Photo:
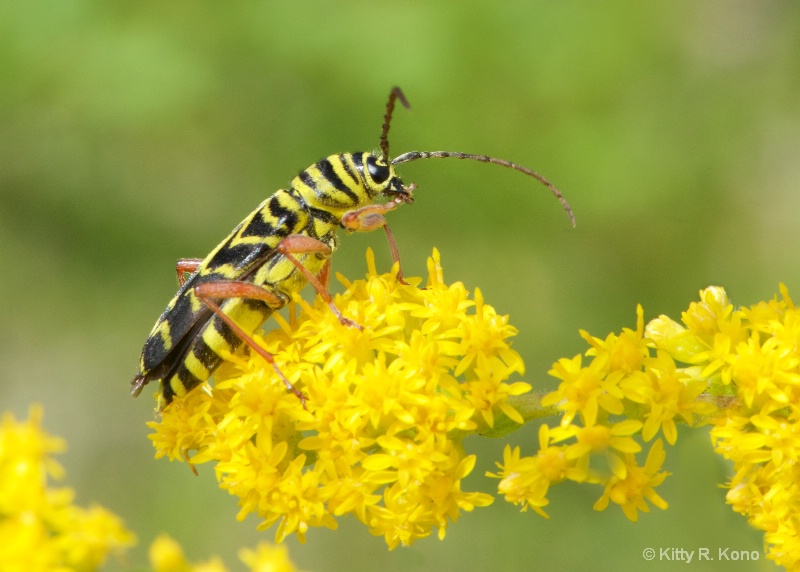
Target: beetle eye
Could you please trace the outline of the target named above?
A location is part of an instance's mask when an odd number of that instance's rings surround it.
[[[390,177],[390,170],[388,166],[384,164],[378,164],[376,157],[370,155],[366,161],[369,174],[375,183],[380,184],[384,183]]]

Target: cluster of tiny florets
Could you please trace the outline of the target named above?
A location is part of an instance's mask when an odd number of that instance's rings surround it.
[[[516,330],[483,299],[479,290],[471,296],[462,283],[444,284],[438,251],[428,261],[429,278],[424,288],[398,281],[393,273],[377,275],[370,252],[368,277],[351,283],[340,277],[347,290],[334,299],[341,312],[364,327],[363,331],[342,324],[320,298],[313,305],[295,298],[302,311],[297,319],[277,317],[279,328],[255,340],[275,356],[276,362],[294,386],[305,394],[307,407],[280,382],[271,366],[256,354],[233,355],[217,372],[213,390],[195,391],[165,408],[161,421],[152,423],[157,456],[188,460],[194,465],[212,461],[221,487],[239,498],[240,519],[253,512],[261,517],[263,529],[277,523],[276,539],[295,533],[302,541],[310,527],[337,527],[337,518],[352,513],[391,547],[408,544],[437,530],[440,538],[461,512],[492,503],[490,494],[462,491],[462,481],[475,466],[475,456],[466,454],[461,443],[465,435],[490,431],[498,418],[522,424],[523,420],[509,399],[530,390],[528,383],[507,381],[525,370],[520,356],[508,346]]]
[[[640,306],[637,311],[637,327],[602,339],[580,332],[590,347],[584,354],[558,360],[549,373],[560,380],[559,388],[542,399],[542,406],[554,406],[563,412],[560,424],[554,427],[542,424],[539,434],[539,450],[535,457],[523,457],[519,448],[507,448],[497,477],[501,479],[499,490],[507,500],[546,516],[543,508],[548,504],[547,493],[551,485],[568,480],[602,486],[603,491],[594,508],[602,511],[612,502],[619,505],[629,519],[637,521],[639,511],[649,511],[648,502],[663,509],[668,505],[654,490],[669,475],[661,468],[666,455],[662,439],[673,445],[677,438],[676,421],[694,424],[698,415],[705,416],[713,412],[713,405],[696,399],[706,388],[704,381],[694,379],[678,367],[670,355],[653,347],[653,342],[644,336],[643,312]],[[648,442],[650,447],[642,464],[639,456]]]
[[[393,274],[377,275],[370,253],[368,277],[352,283],[340,277],[347,290],[334,301],[342,313],[364,326],[363,331],[343,325],[320,299],[312,305],[295,298],[302,311],[299,318],[276,318],[280,327],[256,340],[272,353],[292,384],[307,396],[307,408],[277,379],[274,370],[257,355],[233,355],[218,371],[215,386],[176,400],[153,427],[157,455],[199,463],[213,461],[220,486],[239,498],[240,516],[258,513],[265,528],[277,523],[278,541],[293,533],[303,540],[310,526],[336,527],[338,517],[352,513],[393,548],[438,531],[440,538],[462,511],[493,502],[490,494],[462,491],[461,482],[475,466],[475,456],[465,454],[461,441],[466,434],[504,433],[497,426],[519,425],[548,411],[560,412],[560,423],[540,427],[537,453],[524,457],[520,447],[507,447],[495,477],[504,499],[545,516],[549,487],[567,480],[601,487],[595,510],[615,504],[633,521],[652,506],[665,509],[668,503],[655,491],[669,474],[663,469],[668,447],[677,443],[679,425],[712,424],[711,436],[717,451],[734,462],[735,473],[728,485],[728,502],[765,533],[769,558],[789,568],[800,562],[800,505],[798,455],[800,448],[800,315],[782,286],[782,298],[735,310],[721,287],[706,288],[678,321],[661,315],[645,327],[642,307],[637,307],[637,327],[601,338],[580,331],[589,346],[584,354],[557,360],[549,373],[560,381],[556,390],[539,398],[527,383],[509,380],[524,373],[524,363],[509,344],[516,331],[484,301],[478,289],[472,298],[461,283],[444,284],[438,253],[434,252],[425,289],[398,281]]]
[[[727,502],[764,532],[769,558],[791,569],[800,562],[800,463],[800,316],[782,285],[782,298],[735,310],[722,287],[710,287],[700,292],[700,300],[691,304],[679,323],[663,315],[644,325],[642,308],[637,309],[637,327],[602,339],[580,332],[590,346],[585,354],[558,360],[549,373],[561,381],[557,390],[543,397],[541,403],[563,411],[560,425],[540,427],[538,453],[534,456],[522,456],[519,448],[507,448],[497,477],[501,479],[499,489],[507,500],[544,515],[549,486],[568,480],[602,486],[604,491],[594,506],[600,511],[615,502],[630,519],[637,520],[639,511],[649,511],[648,503],[663,509],[668,505],[654,490],[669,474],[661,469],[666,456],[664,441],[673,446],[678,436],[676,422],[691,426],[701,422],[714,424],[710,435],[718,453],[734,462],[734,476],[728,484]]]
[[[135,542],[135,537],[127,531],[118,517],[102,507],[94,504],[87,509],[74,505],[74,492],[69,488],[52,486],[51,482],[64,479],[64,470],[53,458],[53,454],[62,453],[66,446],[63,440],[45,433],[41,427],[42,407],[33,406],[27,421],[19,422],[9,413],[4,414],[0,423],[0,568],[7,570],[41,571],[50,570],[96,570],[104,563],[109,554],[119,554]]]

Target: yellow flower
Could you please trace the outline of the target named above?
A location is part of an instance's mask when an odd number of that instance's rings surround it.
[[[555,405],[566,412],[561,423],[571,423],[577,413],[581,414],[583,421],[587,426],[595,424],[599,412],[620,414],[624,410],[621,400],[622,394],[617,386],[618,376],[605,377],[605,360],[601,357],[597,357],[586,367],[582,367],[582,356],[576,356],[571,359],[561,358],[548,373],[562,381],[557,390],[541,399],[544,406]]]
[[[625,420],[611,425],[595,425],[587,427],[572,425],[562,425],[550,430],[551,442],[556,443],[570,439],[577,441],[566,448],[566,458],[575,460],[575,467],[566,473],[569,479],[579,482],[598,482],[597,469],[590,473],[590,465],[593,456],[604,455],[608,464],[608,471],[622,478],[626,477],[625,472],[624,453],[636,454],[643,448],[632,436],[641,431],[642,422],[634,420]]]
[[[507,445],[504,451],[503,463],[496,463],[500,470],[498,474],[487,473],[487,476],[501,479],[498,490],[508,502],[521,506],[523,511],[531,508],[542,517],[549,518],[542,508],[550,503],[546,496],[550,485],[565,480],[575,465],[575,460],[567,457],[567,446],[551,446],[548,425],[541,425],[539,433],[539,451],[535,457],[521,457],[519,447],[512,448]]]
[[[614,502],[632,522],[653,506],[666,510],[668,505],[655,490],[669,474],[661,469],[667,454],[663,443],[676,444],[679,424],[713,423],[711,438],[717,451],[732,462],[735,470],[728,484],[727,501],[765,534],[769,558],[790,569],[800,563],[800,316],[782,284],[781,297],[736,310],[721,287],[706,288],[677,321],[662,315],[645,326],[643,308],[637,306],[636,327],[600,338],[580,331],[588,346],[584,354],[558,360],[548,373],[559,380],[558,389],[544,396],[528,394],[532,386],[512,378],[525,372],[521,358],[509,345],[517,331],[484,302],[479,290],[471,298],[462,284],[445,284],[437,252],[433,252],[426,289],[398,283],[393,274],[377,276],[370,253],[367,279],[345,284],[347,291],[336,299],[337,307],[366,327],[363,331],[343,326],[320,300],[311,305],[296,297],[303,314],[297,319],[276,318],[279,328],[256,340],[270,351],[291,382],[308,396],[307,411],[258,356],[234,355],[218,370],[216,386],[176,400],[152,426],[156,455],[198,463],[213,461],[220,486],[240,498],[240,517],[257,512],[263,528],[277,523],[276,539],[295,533],[301,541],[312,526],[337,527],[337,518],[352,513],[392,548],[438,532],[440,539],[461,513],[492,502],[488,494],[462,491],[462,480],[474,469],[476,458],[463,452],[462,437],[474,434],[503,434],[507,426],[562,412],[557,426],[540,425],[538,453],[523,457],[519,447],[506,447],[497,473],[498,491],[506,500],[545,517],[550,487],[568,480],[604,488],[593,508],[603,510]]]
[[[240,559],[248,566],[252,572],[296,572],[296,568],[289,558],[288,551],[284,546],[277,546],[266,543],[260,543],[255,550],[245,549],[241,550],[239,554]]]
[[[694,333],[667,316],[663,315],[650,321],[645,328],[645,336],[654,342],[657,347],[664,350],[677,361],[685,363],[693,363],[696,355],[706,350],[707,346],[700,341]]]
[[[747,342],[740,343],[736,348],[732,374],[741,396],[749,408],[770,412],[800,402],[800,375],[798,368],[800,357],[794,347],[783,345],[778,338],[770,337],[762,343],[761,336],[754,331]]]
[[[652,329],[656,347],[683,361],[697,365],[684,371],[707,386],[709,394],[721,397],[719,403],[724,406],[714,422],[711,437],[717,451],[734,463],[734,474],[728,485],[727,499],[735,511],[746,515],[751,524],[764,531],[769,558],[792,570],[800,564],[800,521],[800,492],[796,484],[800,479],[798,459],[800,446],[800,317],[785,287],[780,285],[782,298],[758,303],[750,307],[734,309],[722,288],[712,287],[700,292],[701,301],[693,304],[682,317],[687,329],[670,325],[662,318]],[[707,414],[690,405],[695,390],[687,386],[683,409],[685,413]],[[664,435],[672,434],[665,427]]]
[[[544,506],[546,487],[560,479],[603,485],[606,491],[596,505],[597,510],[605,509],[611,500],[619,505],[628,517],[635,520],[639,510],[649,510],[645,498],[662,509],[667,504],[653,491],[668,474],[658,472],[665,455],[660,439],[651,449],[644,467],[637,466],[636,456],[642,449],[641,441],[652,441],[660,430],[671,445],[677,440],[677,420],[692,426],[699,417],[714,413],[714,405],[698,399],[708,385],[706,381],[694,379],[685,368],[678,368],[673,357],[658,344],[662,342],[686,356],[692,356],[704,347],[689,330],[663,316],[645,330],[643,310],[640,305],[637,309],[637,326],[635,330],[626,328],[619,334],[609,334],[603,340],[581,330],[581,335],[591,347],[584,354],[592,360],[583,367],[583,356],[558,360],[549,373],[562,381],[557,390],[543,397],[540,404],[555,407],[565,412],[558,427],[541,429],[539,454],[533,458],[520,458],[518,451],[506,455],[500,488],[513,503],[532,498],[531,506]],[[707,318],[706,306],[697,306],[692,315]],[[545,458],[551,470],[547,479],[541,465]],[[646,336],[645,332],[653,332],[655,340]]]
[[[217,371],[215,387],[193,392],[166,408],[160,422],[150,424],[157,456],[190,461],[195,465],[213,460],[220,486],[239,498],[239,519],[253,512],[262,517],[261,529],[277,523],[276,540],[294,534],[302,541],[310,527],[336,527],[336,518],[352,513],[391,547],[409,544],[436,531],[443,538],[449,522],[455,521],[461,512],[492,503],[490,494],[462,491],[461,482],[474,468],[475,457],[464,452],[460,441],[468,434],[491,431],[499,417],[522,423],[523,419],[509,399],[531,390],[529,384],[509,379],[525,371],[521,358],[509,345],[517,331],[476,293],[473,299],[461,283],[445,284],[438,252],[428,261],[429,276],[425,289],[397,282],[394,274],[377,275],[371,251],[368,255],[368,277],[351,283],[340,277],[347,290],[334,300],[342,312],[364,326],[364,331],[342,325],[321,299],[311,304],[295,297],[302,314],[295,319],[276,318],[279,328],[255,340],[275,355],[282,372],[307,396],[307,411],[276,377],[274,370],[257,355],[234,355]]]
[[[30,410],[27,422],[17,422],[11,414],[4,414],[0,423],[0,540],[0,565],[4,569],[33,571],[40,570],[96,570],[103,564],[110,553],[121,553],[136,541],[134,536],[126,530],[119,519],[107,510],[96,505],[86,509],[72,505],[74,494],[69,488],[53,488],[48,485],[48,479],[63,479],[64,470],[50,455],[64,451],[64,442],[43,432],[41,428],[42,408],[34,405]]]
[[[709,345],[715,334],[720,331],[720,322],[726,320],[731,314],[733,307],[729,302],[726,292],[720,287],[713,286],[700,291],[700,301],[691,303],[688,310],[682,314],[682,320],[689,330],[699,339]]]
[[[154,572],[227,572],[227,568],[218,557],[212,557],[209,561],[196,564],[192,564],[187,561],[179,544],[167,535],[160,535],[151,544],[149,552],[149,559]],[[240,550],[239,557],[251,572],[296,572],[296,568],[289,558],[288,552],[285,548],[264,543],[260,543],[255,550],[246,549]]]
[[[620,335],[609,334],[604,341],[592,336],[587,332],[581,331],[581,336],[593,347],[586,351],[586,356],[603,356],[605,360],[604,364],[608,371],[619,372],[627,374],[640,370],[643,361],[649,354],[647,341],[644,334],[643,308],[639,305],[637,309],[637,327],[635,331],[625,327]]]
[[[594,507],[598,511],[604,510],[611,500],[620,506],[627,517],[634,522],[638,520],[638,511],[649,512],[649,507],[645,500],[662,509],[666,509],[669,505],[655,492],[654,487],[660,485],[669,473],[659,471],[666,457],[662,441],[659,439],[654,442],[649,451],[645,465],[641,467],[636,464],[634,455],[629,454],[625,455],[625,476],[621,478],[615,475],[609,478],[605,485],[605,491]]]
[[[645,421],[642,434],[645,441],[651,441],[660,428],[669,444],[674,445],[677,439],[677,431],[676,420],[682,419],[689,426],[694,425],[695,415],[708,416],[716,410],[712,404],[697,399],[708,388],[708,382],[703,380],[692,380],[685,372],[678,369],[673,359],[664,351],[658,351],[656,358],[648,358],[645,363],[650,383],[650,388],[643,402],[649,409],[644,413]]]

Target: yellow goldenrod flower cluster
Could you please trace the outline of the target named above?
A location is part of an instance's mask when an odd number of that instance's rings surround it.
[[[478,289],[471,300],[462,283],[444,283],[438,252],[434,251],[425,288],[398,282],[393,273],[377,276],[370,251],[367,279],[350,283],[335,302],[342,311],[365,328],[344,327],[320,299],[311,305],[296,297],[302,316],[276,319],[281,327],[256,340],[275,356],[280,368],[307,397],[307,409],[277,378],[273,369],[258,356],[235,354],[218,370],[216,384],[176,400],[152,426],[156,455],[198,463],[213,461],[220,486],[239,498],[240,516],[258,513],[263,529],[277,523],[277,540],[294,533],[303,541],[310,526],[336,527],[336,517],[352,513],[392,548],[438,531],[440,538],[461,512],[492,503],[491,495],[462,491],[461,480],[472,471],[476,459],[461,448],[464,435],[501,434],[531,419],[560,413],[560,423],[540,426],[538,453],[523,457],[520,448],[507,447],[496,477],[504,499],[545,516],[549,486],[569,480],[601,487],[595,510],[616,504],[632,522],[651,507],[668,508],[656,490],[668,475],[663,468],[668,446],[677,443],[679,425],[713,424],[711,436],[717,451],[734,462],[735,474],[729,484],[728,502],[764,532],[770,558],[791,569],[800,563],[800,317],[783,286],[782,298],[735,310],[721,288],[710,287],[682,315],[682,324],[662,315],[645,326],[642,307],[637,308],[637,327],[601,338],[580,331],[589,346],[583,355],[557,360],[549,373],[561,382],[556,390],[542,397],[530,393],[530,385],[510,378],[524,373],[523,362],[508,344],[517,331],[484,302]]]
[[[149,557],[153,572],[227,572],[227,569],[220,559],[215,557],[206,562],[195,564],[191,564],[187,561],[179,544],[167,535],[161,535],[150,545]],[[252,572],[297,572],[296,568],[290,559],[286,548],[282,546],[275,546],[264,543],[260,543],[255,550],[244,549],[240,551],[239,558]]]
[[[73,505],[74,493],[70,488],[55,488],[48,486],[48,479],[61,480],[64,476],[64,470],[51,456],[65,449],[64,441],[49,435],[41,430],[42,411],[40,407],[32,407],[27,421],[18,423],[10,413],[4,414],[0,423],[0,568],[7,570],[43,571],[60,570],[96,570],[105,560],[109,553],[120,553],[135,542],[134,536],[125,529],[119,518],[100,506],[95,505],[85,509]]]
[[[653,439],[660,433],[667,442],[674,444],[677,437],[676,420],[681,419],[692,426],[696,415],[708,415],[713,412],[713,406],[696,398],[707,388],[704,381],[695,379],[679,368],[668,353],[654,349],[652,342],[644,336],[643,310],[639,306],[636,330],[626,329],[620,334],[610,334],[604,339],[595,338],[582,330],[581,335],[591,345],[586,354],[590,361],[584,365],[582,355],[560,359],[549,373],[561,381],[558,389],[542,398],[542,406],[554,405],[564,413],[558,427],[540,426],[540,450],[535,457],[522,457],[519,448],[507,448],[497,477],[502,478],[498,490],[509,501],[547,516],[542,508],[548,504],[547,493],[550,485],[567,480],[600,485],[605,490],[595,505],[595,510],[603,510],[612,502],[619,505],[629,519],[637,521],[639,511],[649,512],[647,501],[664,510],[668,505],[654,490],[669,474],[661,470],[665,455],[662,439]],[[643,448],[639,441],[652,442],[643,465],[638,464],[637,455]]]
[[[334,301],[342,313],[362,325],[364,330],[343,326],[321,299],[310,305],[297,296],[295,300],[303,311],[297,319],[276,317],[280,327],[256,341],[276,356],[276,362],[292,383],[307,396],[307,409],[284,387],[272,368],[258,355],[234,355],[217,371],[214,390],[194,391],[165,408],[160,421],[151,423],[156,454],[197,464],[212,461],[221,487],[239,498],[240,519],[253,512],[263,518],[262,529],[279,522],[275,536],[279,541],[293,533],[302,541],[311,526],[336,527],[336,517],[353,514],[376,535],[383,536],[390,549],[438,531],[440,539],[459,514],[493,502],[489,494],[462,491],[461,482],[474,468],[475,456],[465,454],[461,441],[468,434],[489,432],[499,421],[520,423],[524,420],[509,399],[530,390],[528,383],[506,381],[525,370],[520,356],[508,346],[516,331],[485,302],[477,289],[472,300],[462,283],[444,284],[438,252],[428,261],[429,277],[425,288],[398,282],[393,273],[378,276],[369,251],[367,279],[350,283],[340,277],[347,290]]]
[[[120,556],[136,542],[135,536],[125,529],[119,518],[100,506],[83,509],[72,504],[74,493],[70,488],[55,488],[47,486],[48,479],[61,480],[65,471],[51,456],[66,449],[62,439],[48,435],[41,430],[42,408],[33,405],[27,421],[18,423],[10,413],[4,414],[0,423],[0,570],[27,572],[76,571],[89,572],[100,568],[109,554]],[[156,572],[226,572],[226,568],[217,557],[194,566],[187,562],[179,545],[163,534],[152,543],[149,553],[152,569]],[[262,543],[255,550],[240,550],[240,559],[251,571],[292,572],[297,571],[285,548]]]
[[[709,288],[701,292],[701,301],[692,304],[682,317],[684,327],[663,316],[650,323],[648,335],[658,346],[666,348],[678,359],[693,366],[694,375],[708,383],[712,394],[723,396],[719,413],[710,434],[716,451],[734,463],[734,476],[728,484],[727,500],[736,511],[746,516],[752,525],[764,531],[769,558],[788,569],[796,569],[800,564],[800,467],[797,460],[800,455],[800,315],[782,284],[781,298],[734,310],[722,288]]]
[[[559,427],[540,427],[538,454],[524,458],[518,449],[507,448],[499,472],[499,490],[507,500],[544,515],[549,486],[566,480],[601,485],[604,490],[594,509],[603,510],[612,502],[619,505],[630,520],[637,520],[638,511],[650,511],[646,501],[662,509],[668,505],[654,490],[668,474],[660,469],[666,456],[662,438],[673,445],[677,438],[676,421],[691,426],[701,421],[714,423],[710,434],[717,451],[734,463],[735,474],[728,486],[728,502],[757,528],[764,530],[769,558],[792,570],[800,564],[800,464],[800,316],[782,285],[782,298],[735,310],[723,289],[714,286],[700,292],[700,299],[682,314],[683,325],[663,315],[644,326],[642,308],[637,309],[637,328],[600,339],[581,332],[590,347],[584,356],[558,360],[549,373],[562,381],[557,390],[542,398],[542,405],[554,405],[564,413]],[[637,455],[651,441],[643,466],[637,460]]]

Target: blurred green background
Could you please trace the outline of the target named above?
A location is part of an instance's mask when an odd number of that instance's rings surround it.
[[[203,256],[261,201],[322,155],[375,148],[390,86],[401,85],[414,109],[396,112],[391,138],[392,152],[441,149],[490,154],[532,166],[560,186],[578,216],[575,230],[548,190],[515,172],[476,163],[430,160],[401,167],[406,182],[418,182],[417,202],[389,215],[409,275],[420,275],[433,246],[441,249],[447,278],[482,288],[487,300],[521,330],[514,346],[528,362],[527,380],[541,388],[554,386],[545,374],[553,360],[583,351],[579,327],[599,336],[635,325],[635,304],[644,304],[646,320],[664,313],[677,319],[702,286],[721,284],[739,305],[773,297],[781,280],[800,300],[800,192],[800,4],[786,1],[434,2],[103,2],[67,1],[0,3],[0,269],[0,408],[24,417],[31,402],[44,403],[46,429],[67,439],[71,448],[61,459],[82,506],[97,501],[122,516],[141,541],[126,563],[110,563],[108,569],[144,567],[147,547],[158,532],[169,532],[196,561],[217,553],[236,570],[236,550],[273,537],[274,529],[258,533],[255,518],[237,524],[235,499],[216,488],[211,466],[202,466],[196,479],[183,464],[155,461],[146,434],[153,404],[148,398],[130,399],[128,388],[144,338],[176,287],[174,264],[178,257]],[[293,560],[306,570],[392,570],[673,569],[676,562],[643,562],[644,547],[761,549],[761,536],[723,504],[727,465],[712,454],[706,432],[682,429],[678,446],[668,450],[667,468],[674,473],[660,491],[672,506],[630,523],[613,507],[600,514],[591,510],[600,490],[566,484],[553,489],[549,522],[497,500],[492,507],[461,516],[442,542],[433,537],[392,552],[356,522],[345,520],[338,531],[312,530],[305,546],[289,541]],[[365,273],[364,250],[371,245],[385,269],[391,264],[383,232],[343,238],[333,269],[355,278]],[[501,458],[504,441],[472,439],[465,443],[481,460],[467,487],[491,492],[497,483],[481,476]],[[774,568],[762,558],[761,563],[697,563],[692,570],[757,570]],[[536,451],[535,425],[510,436],[528,455]]]

